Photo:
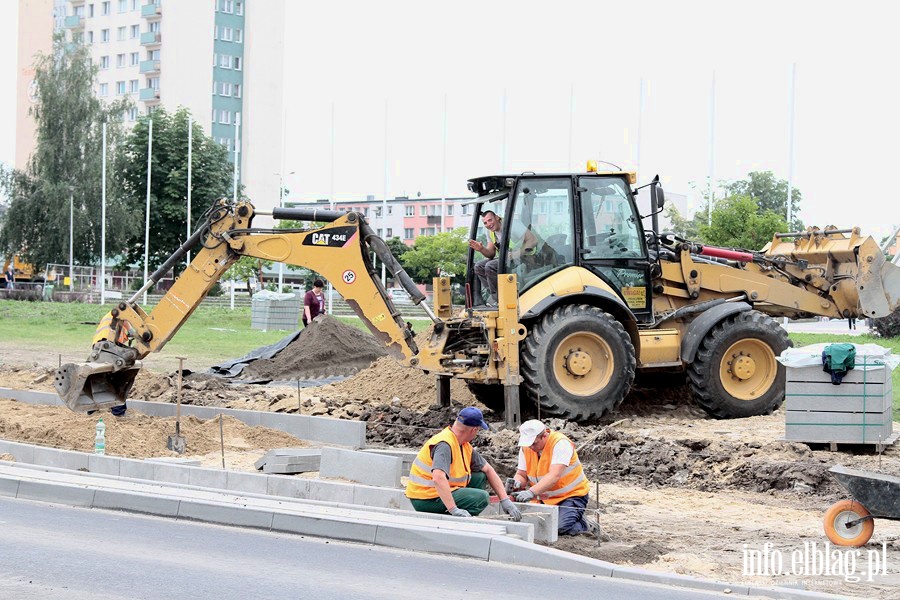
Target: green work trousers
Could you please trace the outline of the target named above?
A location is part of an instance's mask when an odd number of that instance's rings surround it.
[[[466,510],[473,516],[478,516],[489,504],[489,495],[485,488],[488,479],[482,471],[471,475],[468,485],[463,488],[458,488],[451,492],[457,507]],[[416,511],[443,514],[449,514],[443,502],[440,498],[432,499],[409,499]]]

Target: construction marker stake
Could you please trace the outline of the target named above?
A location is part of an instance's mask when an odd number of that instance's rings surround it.
[[[221,450],[222,464],[222,468],[225,469],[224,439],[223,426],[223,416],[221,412],[219,416],[220,426],[220,438]]]

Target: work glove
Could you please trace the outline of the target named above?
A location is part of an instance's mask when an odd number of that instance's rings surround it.
[[[513,495],[517,502],[528,502],[535,498],[535,494],[529,489],[517,492]]]
[[[522,516],[521,512],[513,503],[508,497],[500,501],[500,505],[504,512],[506,512],[512,519],[512,520],[517,522],[521,520]]]
[[[450,515],[458,517],[471,517],[471,514],[467,511],[458,507],[454,507],[450,512]]]

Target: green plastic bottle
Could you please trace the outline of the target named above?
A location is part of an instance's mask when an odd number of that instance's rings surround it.
[[[105,431],[106,427],[101,417],[97,423],[95,433],[95,446],[94,450],[95,454],[105,455]]]

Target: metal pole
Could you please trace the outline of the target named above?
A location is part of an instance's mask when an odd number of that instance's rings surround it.
[[[105,279],[106,246],[105,241],[106,217],[106,171],[107,149],[107,125],[104,121],[102,125],[102,166],[101,213],[101,272],[100,301],[101,305],[105,304],[105,290],[106,292]]]
[[[501,168],[500,170],[501,174],[505,174],[506,170],[507,140],[507,107],[508,101],[507,90],[504,88],[502,99],[502,116],[501,120],[502,128],[502,138],[501,143],[502,147],[501,154]]]
[[[334,190],[335,162],[335,104],[333,101],[331,109],[331,124],[330,173],[330,191],[329,195],[330,203],[330,209],[334,210],[335,205]],[[333,287],[330,279],[328,282],[328,314],[333,314]]]
[[[573,169],[572,159],[574,132],[574,113],[575,107],[574,82],[572,82],[570,86],[570,100],[569,123],[569,132],[568,155],[567,169],[569,170]]]
[[[69,248],[69,266],[70,292],[74,290],[74,233],[74,194],[70,187],[70,217]]]
[[[283,208],[284,190],[285,156],[286,130],[286,107],[284,101],[284,85],[282,88],[282,112],[281,135],[280,170],[279,175],[279,207]],[[284,263],[279,261],[278,278],[278,293],[283,292],[284,270]]]
[[[144,281],[145,285],[149,278],[149,271],[148,267],[149,261],[149,239],[150,217],[151,179],[153,122],[152,119],[149,119],[148,134],[147,180],[145,218],[145,235],[144,272]],[[147,304],[147,292],[145,291],[143,295],[143,304]]]
[[[384,186],[382,204],[382,211],[380,223],[382,227],[382,237],[386,236],[387,199],[388,192],[389,172],[388,143],[389,104],[387,98],[385,101],[384,124]],[[386,265],[382,260],[381,271],[382,286],[386,286]]]
[[[191,228],[192,215],[191,208],[192,178],[192,116],[189,115],[188,122],[188,149],[187,182],[187,191],[186,230],[187,239],[189,239],[192,233]],[[191,255],[189,250],[186,256],[187,266],[191,261]]]
[[[444,97],[443,124],[443,147],[442,170],[442,181],[441,202],[440,213],[441,211],[440,222],[440,232],[445,231],[446,195],[447,164],[448,116],[448,96],[445,92]]]
[[[233,202],[237,203],[238,197],[239,162],[240,158],[239,138],[240,118],[240,113],[235,112],[235,119],[234,150],[233,188]]]
[[[711,226],[711,216],[714,197],[715,155],[715,123],[716,101],[716,80],[715,71],[713,73],[710,98],[710,137],[709,160],[708,209],[708,226]]]
[[[643,78],[640,79],[639,98],[639,106],[637,132],[636,157],[636,170],[639,178],[641,174],[641,153],[642,139],[643,119],[645,92],[645,83]]]
[[[794,141],[795,129],[794,125],[795,115],[796,68],[796,62],[792,66],[790,101],[789,130],[789,150],[788,183],[786,215],[788,228],[788,231],[793,231],[792,225],[792,195],[793,173],[794,151]]]

